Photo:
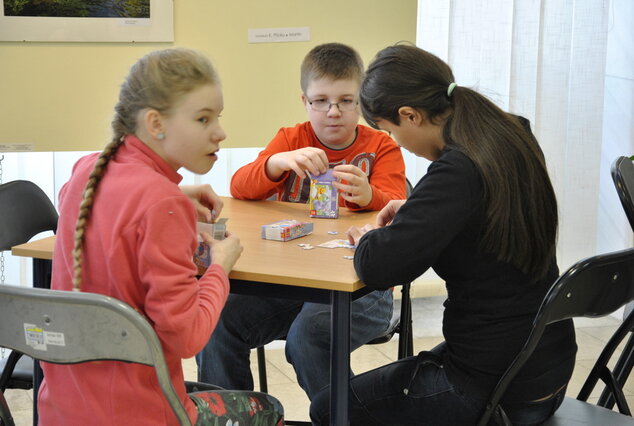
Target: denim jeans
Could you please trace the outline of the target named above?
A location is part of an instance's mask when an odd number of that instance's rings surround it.
[[[417,356],[404,359],[370,371],[352,378],[349,399],[349,411],[350,425],[376,426],[427,425],[439,426],[472,425],[477,424],[486,404],[486,400],[469,395],[454,386],[448,379],[442,364],[442,352],[445,345],[440,345],[429,352],[422,352]],[[503,405],[507,415],[515,426],[523,426],[540,424],[554,413],[561,403],[565,392],[565,387],[557,395],[544,401]],[[311,421],[316,425],[329,425],[329,393],[327,388],[319,392],[312,400],[310,411]]]
[[[311,303],[294,300],[230,294],[219,321],[208,343],[196,357],[198,365],[198,381],[210,383],[229,389],[252,390],[254,386],[249,361],[250,350],[278,339],[286,338],[285,352],[287,361],[293,365],[300,385],[310,398],[329,383],[330,361],[330,338],[331,308],[330,304]],[[389,325],[393,306],[392,289],[381,291],[374,291],[356,300],[351,303],[351,351],[383,333]]]

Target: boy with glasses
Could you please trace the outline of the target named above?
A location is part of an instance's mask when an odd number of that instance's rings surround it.
[[[331,168],[338,181],[333,184],[340,191],[339,205],[353,211],[380,210],[392,199],[404,199],[406,195],[404,164],[400,148],[387,134],[359,124],[358,93],[363,74],[363,63],[357,52],[348,46],[336,43],[318,45],[308,53],[301,66],[302,101],[308,113],[309,121],[287,128],[282,128],[255,161],[239,169],[231,179],[231,193],[237,199],[260,200],[275,196],[277,200],[306,203],[309,197],[310,174],[318,175]],[[329,383],[330,355],[330,305],[280,299],[231,294],[210,341],[197,357],[200,381],[211,383],[230,389],[254,389],[249,362],[250,350],[277,339],[286,338],[285,352],[298,377],[298,382],[310,398]],[[351,302],[351,350],[355,349],[383,333],[388,327],[392,313],[392,291],[388,289],[371,293]]]

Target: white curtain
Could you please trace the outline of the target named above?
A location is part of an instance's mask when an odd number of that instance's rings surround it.
[[[501,108],[528,118],[544,152],[559,203],[560,223],[558,247],[559,265],[564,268],[576,261],[597,252],[597,232],[601,160],[607,37],[610,2],[606,0],[418,0],[417,45],[437,55],[450,64],[458,84],[471,87],[490,97]]]

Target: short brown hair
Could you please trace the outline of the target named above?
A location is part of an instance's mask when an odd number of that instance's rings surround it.
[[[346,45],[339,43],[325,43],[317,46],[310,50],[304,59],[301,65],[301,79],[300,84],[304,94],[310,81],[326,77],[336,80],[345,79],[351,79],[355,80],[360,84],[363,78],[364,72],[364,67],[363,62],[359,54],[352,48]]]

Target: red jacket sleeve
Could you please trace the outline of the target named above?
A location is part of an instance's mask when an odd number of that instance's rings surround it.
[[[265,171],[265,167],[266,163],[271,156],[276,153],[289,151],[295,149],[290,147],[283,129],[280,129],[276,135],[254,161],[242,167],[235,172],[231,179],[230,189],[231,195],[235,198],[245,200],[261,200],[266,199],[280,191],[284,185],[288,172],[284,173],[278,181],[274,181],[269,179]]]
[[[185,196],[166,199],[148,208],[141,226],[138,230],[129,230],[139,234],[138,254],[139,258],[138,273],[142,284],[146,289],[143,309],[150,320],[167,353],[183,358],[192,357],[202,349],[207,342],[216,325],[229,293],[229,282],[226,272],[218,265],[211,265],[201,279],[197,280],[195,275],[197,271],[192,259],[196,245],[195,232],[196,217],[190,203]]]

